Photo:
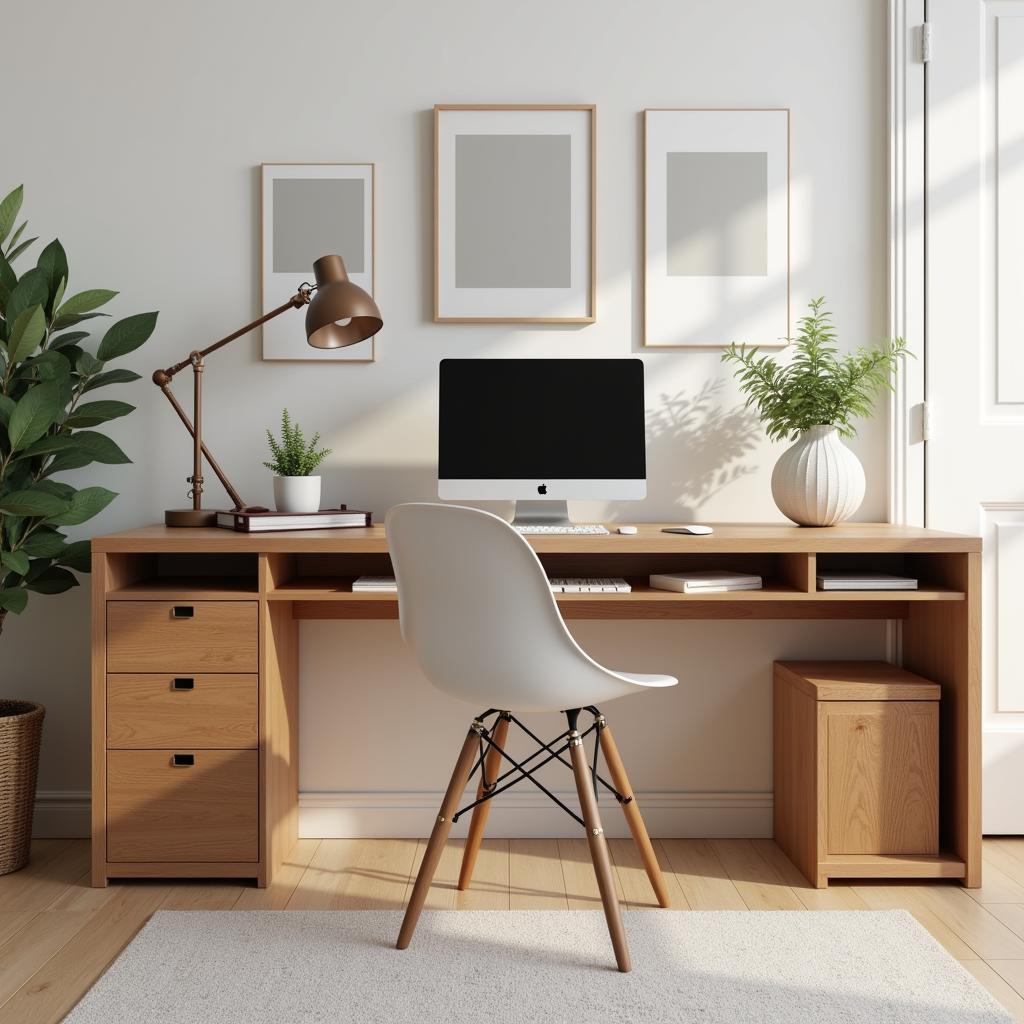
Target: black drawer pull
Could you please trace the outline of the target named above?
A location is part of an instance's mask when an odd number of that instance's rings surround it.
[[[195,682],[193,678],[174,678],[172,681],[172,689],[178,691],[194,690]]]
[[[172,618],[194,618],[194,608],[191,606],[183,606],[173,606],[171,612]]]
[[[172,766],[180,767],[195,766],[195,754],[182,754],[176,753],[172,755]]]

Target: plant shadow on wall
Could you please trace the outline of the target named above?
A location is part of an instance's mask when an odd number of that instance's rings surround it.
[[[647,413],[648,502],[659,507],[676,506],[683,519],[698,519],[700,507],[731,484],[755,472],[756,468],[742,461],[761,443],[762,435],[756,413],[742,405],[727,407],[722,402],[725,382],[716,380],[705,382],[696,393],[680,392],[660,395],[658,404]],[[616,512],[635,515],[635,506],[625,503],[614,507]]]

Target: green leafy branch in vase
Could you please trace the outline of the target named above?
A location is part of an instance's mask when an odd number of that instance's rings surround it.
[[[281,440],[277,441],[268,428],[266,434],[273,461],[267,461],[262,464],[280,477],[309,476],[331,453],[331,449],[317,449],[320,439],[319,432],[315,433],[311,441],[307,444],[301,427],[298,423],[293,424],[288,410],[284,408],[281,419]]]
[[[133,412],[134,406],[118,400],[84,400],[99,388],[136,381],[140,375],[124,368],[109,369],[107,364],[139,348],[153,333],[158,313],[142,313],[112,323],[93,352],[86,347],[90,332],[80,325],[107,314],[98,311],[118,294],[108,289],[92,289],[65,297],[69,276],[68,257],[57,239],[41,250],[36,265],[19,275],[12,265],[37,239],[22,240],[27,221],[16,227],[24,192],[20,185],[0,201],[0,633],[8,613],[21,614],[31,593],[56,594],[79,584],[74,573],[90,570],[90,543],[86,540],[69,543],[61,528],[80,525],[100,513],[117,495],[98,485],[79,489],[53,478],[61,472],[96,464],[123,464],[131,461],[113,439],[91,428]]]
[[[756,406],[769,438],[773,440],[792,440],[812,426],[834,425],[841,437],[850,438],[857,433],[852,421],[870,416],[878,393],[887,388],[894,391],[893,377],[901,358],[910,354],[903,338],[890,339],[873,348],[864,347],[840,357],[831,313],[824,308],[824,296],[809,302],[810,313],[800,319],[798,336],[792,340],[794,355],[788,365],[782,365],[772,356],[759,356],[759,348],[733,344],[723,353],[722,361],[735,363],[740,388],[747,396],[746,406]]]

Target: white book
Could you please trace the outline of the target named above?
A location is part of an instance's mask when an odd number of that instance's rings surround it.
[[[763,586],[762,576],[722,570],[697,570],[687,572],[654,574],[650,576],[649,583],[651,588],[684,593],[716,593],[743,590],[760,590]]]
[[[901,591],[918,589],[918,579],[882,573],[827,572],[817,574],[817,588],[823,591]]]
[[[356,579],[353,583],[352,588],[353,592],[397,592],[397,583],[395,577],[391,576],[363,576]]]

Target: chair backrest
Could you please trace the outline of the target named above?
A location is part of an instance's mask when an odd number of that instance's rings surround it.
[[[388,542],[397,581],[402,635],[413,649],[427,678],[438,688],[460,699],[505,710],[543,710],[582,706],[596,701],[602,684],[618,690],[623,685],[582,651],[568,632],[552,596],[545,571],[529,543],[498,516],[468,507],[409,502],[390,509],[386,522]]]

